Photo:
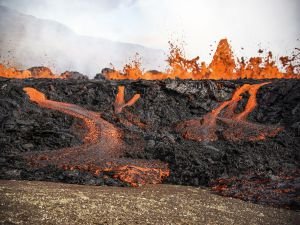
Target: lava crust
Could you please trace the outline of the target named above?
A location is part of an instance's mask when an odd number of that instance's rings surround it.
[[[270,181],[265,187],[277,188],[268,177],[293,177],[289,191],[277,191],[283,196],[280,201],[268,201],[264,198],[255,197],[255,202],[295,208],[299,208],[299,201],[293,197],[299,189],[299,173],[293,171],[299,170],[300,128],[300,80],[248,80],[220,81],[204,80],[200,81],[180,80],[134,81],[39,79],[16,80],[12,79],[0,79],[0,126],[0,147],[1,179],[47,180],[83,184],[125,186],[129,184],[137,185],[147,183],[135,178],[144,170],[140,168],[166,169],[166,163],[170,172],[168,178],[162,173],[165,183],[199,186],[200,185],[211,185],[218,189],[220,179],[228,180],[254,187],[239,180],[247,180],[249,174],[259,179],[263,173],[264,180]],[[195,121],[196,127],[183,126],[186,132],[197,134],[203,125],[200,118],[205,118],[225,102],[235,102],[232,106],[226,105],[216,117],[212,138],[187,138],[178,127],[186,121]],[[23,88],[34,88],[45,95],[44,100],[32,102]],[[102,136],[103,124],[109,128],[113,128],[118,134],[116,139]],[[110,146],[123,146],[113,161]],[[248,89],[237,96],[238,101],[232,101],[237,90],[246,85]],[[128,181],[125,177],[130,173],[136,175],[133,181]],[[255,106],[249,111],[246,106],[255,100]],[[227,191],[224,195],[237,196],[235,191]],[[255,86],[260,86],[256,90],[254,98],[250,89]],[[152,179],[158,174],[146,171]],[[44,105],[45,101],[55,103],[50,106]],[[107,167],[107,163],[115,164],[111,167]],[[258,195],[269,194],[262,191]]]

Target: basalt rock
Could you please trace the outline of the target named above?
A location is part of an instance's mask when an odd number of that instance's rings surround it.
[[[75,71],[67,71],[61,74],[62,79],[63,78],[68,79],[83,80],[88,80],[88,76],[87,76]]]
[[[53,76],[54,78],[54,75],[50,69],[46,67],[42,67],[43,66],[39,67],[33,67],[29,69],[28,70],[30,71],[33,78],[38,77],[49,77]]]
[[[299,170],[300,157],[299,153],[300,145],[299,129],[300,119],[300,80],[271,80],[269,84],[261,87],[257,94],[257,107],[248,115],[248,121],[259,124],[277,126],[283,129],[278,135],[257,141],[228,141],[222,135],[221,124],[216,133],[218,140],[211,142],[198,142],[185,139],[175,128],[177,124],[183,121],[202,117],[214,109],[223,102],[231,99],[233,94],[236,89],[246,83],[253,84],[266,81],[247,80],[225,81],[215,81],[207,80],[199,81],[177,80],[147,81],[109,81],[104,79],[96,80],[63,80],[59,79],[51,80],[16,80],[0,79],[0,114],[1,178],[48,180],[97,185],[126,185],[108,173],[101,178],[81,171],[66,171],[51,167],[40,169],[31,168],[22,157],[23,152],[53,150],[82,144],[84,133],[82,121],[63,113],[42,108],[31,102],[23,91],[23,87],[33,87],[46,95],[48,99],[75,104],[100,114],[102,118],[122,130],[124,141],[129,145],[137,144],[142,147],[144,151],[136,152],[129,148],[126,157],[142,159],[158,159],[169,164],[170,176],[164,181],[168,183],[199,186],[207,185],[217,179],[245,175],[255,172],[275,175],[284,172]],[[132,106],[125,107],[119,115],[114,113],[114,104],[119,85],[125,87],[125,98],[126,102],[136,94],[142,95]],[[247,103],[249,95],[244,93],[242,100],[238,103],[235,113],[241,112]]]
[[[105,76],[101,73],[99,73],[95,75],[94,79],[97,80],[105,80]]]
[[[0,135],[1,155],[14,154],[31,150],[38,151],[42,151],[50,149],[56,149],[78,144],[81,142],[80,137],[73,135],[72,129],[75,129],[76,123],[79,127],[80,121],[61,113],[43,109],[30,102],[18,85],[14,85],[9,81],[0,81],[0,113],[1,111],[0,122],[1,130]]]

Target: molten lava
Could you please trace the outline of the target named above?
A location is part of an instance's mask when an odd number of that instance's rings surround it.
[[[228,80],[241,79],[279,79],[283,78],[287,79],[291,78],[300,79],[299,70],[300,65],[299,60],[300,50],[296,48],[297,53],[293,53],[292,57],[282,56],[280,59],[282,65],[277,66],[270,51],[266,57],[252,57],[247,62],[244,58],[236,60],[227,39],[222,39],[218,45],[212,61],[208,66],[204,62],[198,63],[199,57],[190,60],[186,59],[182,50],[177,46],[170,43],[170,53],[167,61],[170,67],[164,72],[151,72],[142,73],[141,64],[137,59],[126,65],[125,66],[122,72],[115,71],[105,74],[105,77],[110,80],[122,80],[126,79],[133,80],[141,79],[148,80],[179,79],[190,79],[194,80],[211,79],[219,80],[220,79]],[[282,67],[285,71],[281,73],[279,67]]]
[[[262,83],[260,84],[246,84],[238,88],[233,95],[231,100],[226,101],[222,103],[215,109],[201,118],[198,118],[182,122],[177,125],[176,130],[181,133],[184,138],[197,141],[216,141],[218,138],[217,131],[221,132],[224,139],[232,141],[253,141],[262,140],[268,137],[272,137],[277,135],[281,128],[252,123],[246,120],[248,116],[253,110],[257,106],[256,97],[257,92],[260,87],[269,83]],[[235,109],[242,98],[242,94],[246,93],[248,92],[250,96],[244,110],[240,113],[236,114]],[[222,124],[220,125],[216,122],[218,121]],[[222,125],[222,129],[218,130],[218,129]]]
[[[28,87],[23,89],[29,96],[31,101],[35,102],[42,107],[62,112],[83,120],[88,131],[84,140],[84,144],[80,146],[40,153],[36,153],[32,152],[25,155],[25,158],[30,161],[31,165],[38,167],[43,167],[49,165],[53,165],[68,170],[72,170],[76,169],[91,172],[98,176],[101,173],[112,173],[114,177],[128,183],[133,186],[142,185],[148,183],[161,183],[163,179],[169,175],[169,170],[166,164],[159,161],[134,159],[124,158],[125,150],[132,147],[127,145],[122,139],[122,134],[120,130],[110,123],[102,119],[98,113],[86,110],[76,105],[48,100],[44,94],[33,88]]]
[[[51,71],[51,70],[45,67],[34,67],[27,70],[17,70],[14,68],[6,68],[4,65],[0,64],[0,77],[10,78],[19,79],[23,79],[34,78],[39,79],[43,78],[54,79],[61,78],[61,77],[54,75]]]
[[[140,94],[135,94],[126,104],[125,99],[125,87],[123,86],[119,86],[118,89],[118,93],[117,93],[114,105],[116,115],[117,113],[121,113],[124,107],[131,106],[140,98]]]
[[[137,53],[135,57],[131,62],[125,65],[122,71],[111,69],[103,74],[104,77],[109,80],[122,80],[126,79],[131,80],[136,80],[140,79],[149,80],[178,79],[189,79],[193,80],[212,79],[218,80],[221,79],[227,80],[244,79],[288,79],[292,78],[296,79],[300,79],[300,49],[296,47],[294,52],[292,52],[292,56],[284,56],[278,57],[281,64],[277,65],[271,52],[268,52],[266,57],[256,56],[258,57],[252,57],[248,60],[245,60],[244,57],[235,59],[232,49],[227,40],[228,39],[221,39],[211,62],[212,63],[207,64],[204,62],[199,63],[200,56],[198,56],[190,60],[185,57],[184,51],[177,46],[169,42],[170,46],[170,52],[167,61],[170,67],[164,72],[152,71],[144,72],[141,68],[141,59]],[[67,79],[66,75],[57,76],[53,75],[51,71],[44,67],[34,67],[28,70],[20,71],[13,68],[6,68],[0,64],[0,77],[24,79],[29,78],[56,78]],[[263,50],[259,50],[259,54],[263,53]]]
[[[28,70],[21,71],[14,68],[6,68],[4,65],[0,64],[0,77],[10,78],[23,79],[30,78],[31,76],[31,72]]]
[[[229,44],[227,40],[223,39],[220,41],[212,61],[208,68],[211,73],[208,75],[210,79],[237,79],[238,77],[237,73],[235,73],[236,68],[236,64],[234,58],[233,53]]]

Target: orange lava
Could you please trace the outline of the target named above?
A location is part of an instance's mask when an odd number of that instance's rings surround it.
[[[90,172],[96,175],[107,172],[112,173],[114,177],[128,183],[133,186],[137,186],[150,183],[152,184],[161,183],[163,179],[169,175],[169,170],[167,164],[161,162],[156,160],[145,160],[124,158],[125,150],[132,147],[127,145],[122,139],[122,132],[112,124],[102,119],[98,113],[87,110],[76,105],[48,100],[44,94],[33,88],[28,87],[23,89],[28,95],[31,101],[35,102],[41,107],[59,111],[81,119],[86,123],[87,133],[84,139],[84,144],[80,146],[39,153],[29,152],[24,156],[33,166],[42,167],[49,165],[53,165],[68,170],[72,170],[76,169]]]
[[[117,93],[114,105],[116,115],[117,113],[121,113],[123,108],[128,106],[132,106],[140,97],[140,94],[135,94],[126,104],[125,99],[125,87],[123,86],[119,86],[118,89],[118,93]]]
[[[253,123],[246,120],[248,116],[254,109],[257,105],[256,96],[260,87],[269,83],[262,83],[260,84],[246,84],[238,88],[233,95],[231,100],[226,101],[222,103],[215,109],[201,118],[198,118],[182,122],[177,125],[176,130],[181,133],[184,138],[197,141],[214,141],[218,140],[217,129],[223,127],[220,130],[224,139],[232,141],[254,141],[263,140],[267,137],[274,137],[283,129],[278,127],[262,125]],[[250,96],[244,110],[240,113],[237,114],[234,112],[239,102],[243,97],[241,95],[248,92]],[[218,125],[217,120],[222,124]]]
[[[43,78],[54,79],[60,78],[59,76],[53,75],[51,71],[48,68],[44,67],[38,67],[32,68],[28,70],[18,70],[14,68],[6,68],[4,65],[0,64],[0,77],[8,78],[21,79],[25,79],[32,78],[39,79]]]
[[[278,57],[280,63],[277,65],[271,51],[265,57],[257,56],[252,57],[247,60],[244,57],[240,58],[235,57],[230,45],[226,39],[221,39],[218,45],[215,53],[211,62],[207,64],[204,62],[199,62],[200,57],[198,56],[192,59],[185,59],[184,51],[177,46],[169,42],[170,46],[170,52],[167,60],[169,67],[165,72],[152,71],[144,72],[140,61],[141,59],[137,53],[135,57],[132,61],[124,66],[122,71],[112,70],[105,72],[104,77],[109,80],[136,80],[140,79],[149,80],[180,79],[189,79],[194,80],[211,79],[218,80],[222,79],[226,80],[245,79],[300,79],[300,49],[296,47],[290,56],[282,56]],[[0,77],[21,79],[32,78],[55,78],[68,79],[64,74],[60,76],[53,75],[51,71],[44,67],[37,67],[21,71],[14,68],[7,68],[0,64]],[[258,50],[259,54],[263,53],[263,50]]]
[[[85,125],[87,128],[88,132],[84,140],[86,142],[92,143],[96,142],[100,134],[99,130],[97,130],[97,127],[93,120],[90,119],[85,116],[80,114],[81,113],[76,113],[76,111],[69,111],[67,107],[71,107],[71,104],[63,103],[59,103],[60,105],[60,111],[62,111],[65,113],[81,119],[84,121]],[[41,106],[47,108],[51,109],[55,109],[56,102],[49,100],[47,100],[46,96],[42,93],[33,88],[27,87],[23,89],[27,94],[29,97],[31,101],[35,102]],[[97,115],[94,116],[97,117]]]
[[[27,94],[29,96],[30,100],[37,103],[41,103],[46,100],[46,96],[42,93],[33,88],[27,87],[23,89]]]
[[[113,80],[122,80],[126,79],[131,80],[136,80],[140,79],[149,80],[178,79],[189,79],[193,80],[212,79],[218,80],[221,79],[227,80],[244,79],[288,79],[292,78],[296,79],[300,79],[300,51],[297,47],[291,57],[285,56],[279,57],[282,64],[277,66],[270,51],[266,57],[251,57],[248,61],[243,58],[235,60],[235,58],[227,39],[222,39],[219,43],[211,63],[207,66],[205,62],[198,63],[200,56],[190,60],[186,59],[182,50],[177,46],[170,43],[170,53],[167,60],[169,67],[165,72],[149,72],[143,73],[139,59],[133,61],[125,66],[122,72],[115,71],[105,74],[106,79]],[[282,67],[283,71],[279,71],[279,67]],[[261,49],[259,53],[263,52]]]
[[[219,44],[215,53],[213,57],[213,59],[208,68],[209,71],[212,71],[207,76],[211,79],[237,79],[239,74],[235,73],[236,68],[236,64],[234,58],[233,53],[227,39],[222,39],[219,43]]]

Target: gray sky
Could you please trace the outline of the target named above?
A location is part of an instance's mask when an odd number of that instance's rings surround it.
[[[76,32],[83,35],[102,37],[113,40],[142,44],[146,46],[168,50],[168,40],[177,40],[186,42],[186,56],[192,57],[198,54],[203,61],[210,59],[211,44],[215,47],[217,42],[222,38],[226,37],[230,40],[236,54],[248,56],[255,55],[259,47],[272,50],[275,55],[286,54],[295,47],[299,47],[300,29],[300,0],[0,0],[0,4],[10,7],[27,14],[41,18],[55,20],[68,26]]]

